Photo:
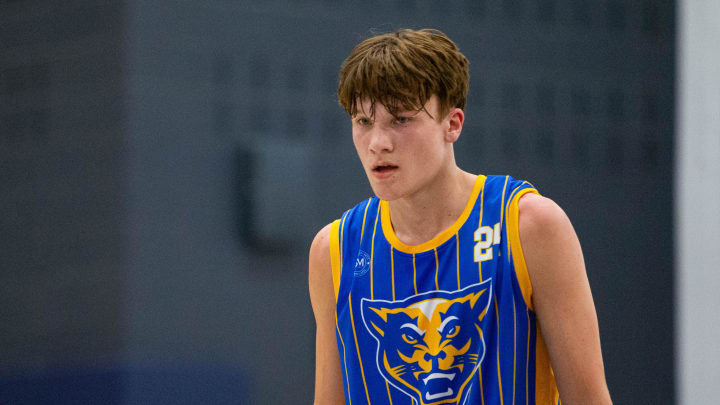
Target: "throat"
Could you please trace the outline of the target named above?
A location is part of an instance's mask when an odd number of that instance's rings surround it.
[[[422,244],[433,239],[455,225],[461,218],[467,206],[473,203],[473,192],[477,176],[469,175],[464,176],[454,189],[431,195],[417,196],[413,199],[402,199],[389,202],[385,208],[389,209],[391,226],[398,240],[407,245],[413,246]]]
[[[432,214],[426,211],[427,215],[419,214],[411,217],[404,220],[396,219],[391,210],[391,220],[394,232],[397,238],[402,242],[408,245],[419,245],[431,240],[453,225],[458,217],[448,213],[443,216],[438,217],[436,212]]]

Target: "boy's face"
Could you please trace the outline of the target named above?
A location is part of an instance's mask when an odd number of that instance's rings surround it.
[[[398,111],[397,118],[390,114],[382,104],[376,103],[373,117],[370,112],[371,104],[369,100],[361,100],[357,113],[352,119],[352,132],[354,144],[373,191],[379,198],[389,201],[410,196],[432,185],[436,181],[442,181],[442,175],[447,173],[454,165],[452,145],[459,135],[464,117],[461,109],[453,108],[446,116],[439,119],[439,106],[437,96],[432,96],[421,111]]]

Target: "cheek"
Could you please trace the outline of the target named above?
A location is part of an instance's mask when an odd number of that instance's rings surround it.
[[[362,142],[362,138],[354,134],[353,135],[353,143],[355,147],[356,151],[358,155],[361,159],[364,157],[364,153],[366,149]]]
[[[412,146],[412,150],[411,154],[415,157],[414,161],[424,167],[434,166],[438,164],[442,161],[443,155],[442,149],[443,145],[432,140],[426,140],[426,141]]]

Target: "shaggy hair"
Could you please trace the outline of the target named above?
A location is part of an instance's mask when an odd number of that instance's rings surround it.
[[[362,100],[369,99],[371,106],[370,116],[374,116],[375,103],[380,102],[394,116],[403,111],[421,111],[431,96],[436,95],[439,101],[439,116],[436,120],[440,120],[454,107],[464,109],[469,86],[469,63],[453,41],[440,31],[432,29],[413,30],[409,29],[402,29],[395,32],[371,37],[358,44],[343,63],[339,76],[338,95],[339,102],[350,116],[355,116],[358,111],[358,105]]]

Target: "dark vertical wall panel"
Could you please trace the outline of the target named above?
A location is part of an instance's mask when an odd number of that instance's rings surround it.
[[[123,231],[124,156],[123,143],[123,65],[120,44],[123,27],[123,3],[85,1],[72,3],[31,2],[0,2],[0,191],[0,367],[0,402],[29,404],[101,402],[111,404],[122,404],[122,377],[114,365],[123,354],[123,283],[126,255]]]

